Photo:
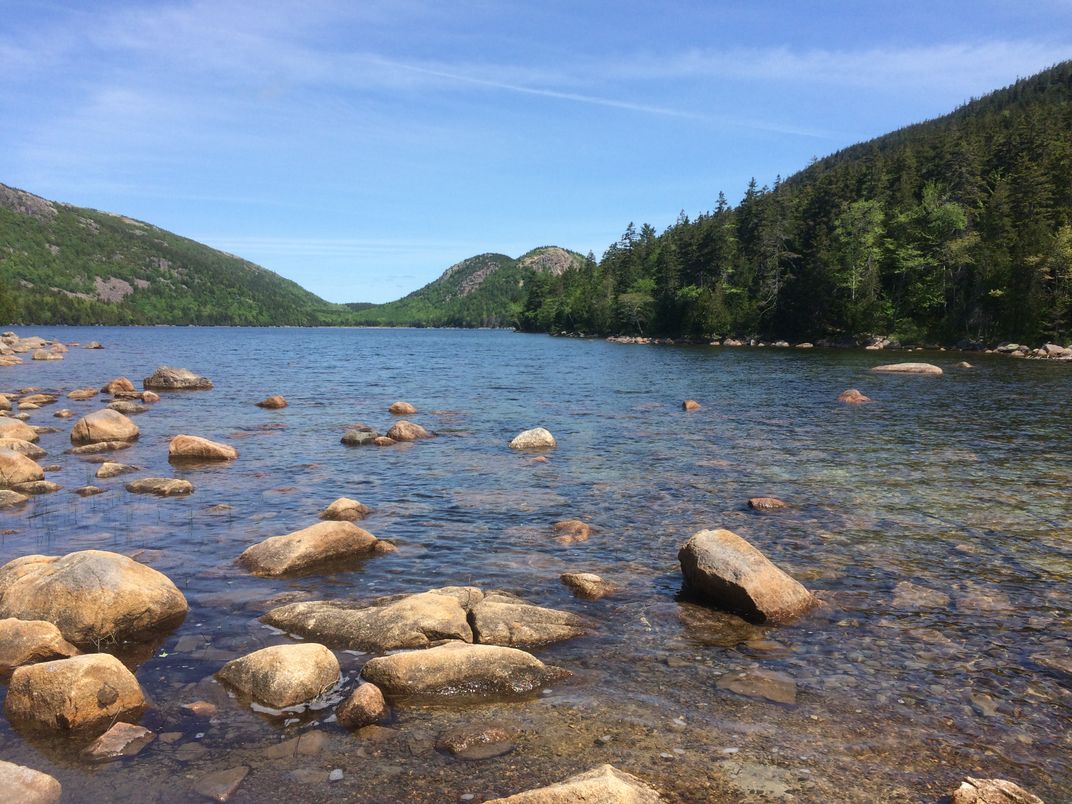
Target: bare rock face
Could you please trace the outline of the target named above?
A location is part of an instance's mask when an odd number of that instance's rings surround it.
[[[16,438],[0,438],[0,451],[8,451],[18,453],[34,460],[37,460],[47,455],[46,451],[32,442]]]
[[[49,622],[38,620],[22,620],[14,618],[0,619],[0,676],[7,676],[18,667],[29,664],[71,657],[79,654],[78,649],[67,641],[56,626]]]
[[[293,603],[270,611],[261,619],[268,625],[340,648],[373,652],[427,647],[443,640],[474,641],[468,618],[467,600],[479,601],[484,598],[479,589],[455,587],[398,597],[379,598],[367,603],[340,601],[316,601]]]
[[[471,619],[475,641],[484,644],[506,646],[533,646],[547,644],[573,638],[585,633],[586,622],[575,614],[531,605],[512,597],[499,594],[491,594],[471,608]]]
[[[390,716],[390,710],[381,691],[376,685],[369,683],[361,683],[348,698],[336,711],[337,722],[346,729],[355,729],[386,721]]]
[[[287,407],[288,403],[284,396],[280,395],[272,395],[257,403],[256,406],[267,409],[281,409]]]
[[[106,408],[90,414],[78,420],[72,429],[70,438],[73,444],[80,445],[117,441],[122,442],[129,442],[138,438],[140,430],[125,414]]]
[[[146,704],[143,693],[134,675],[114,656],[97,653],[20,667],[13,674],[4,707],[5,713],[12,723],[33,731],[102,731],[118,720],[130,721],[139,718]]]
[[[951,796],[951,804],[1043,804],[1043,800],[1020,787],[1014,783],[1000,779],[979,779],[967,777],[960,786]]]
[[[653,804],[661,800],[657,792],[637,777],[618,770],[608,763],[586,772],[570,777],[562,782],[542,788],[527,791],[503,798],[490,801],[486,804],[570,804],[574,802],[598,802],[602,804]]]
[[[748,507],[754,510],[769,511],[783,509],[788,507],[788,504],[781,500],[773,497],[756,497],[748,499]]]
[[[169,444],[169,461],[175,462],[190,461],[224,461],[237,459],[238,455],[237,449],[229,445],[213,441],[197,436],[181,434],[174,437]]]
[[[696,400],[688,399],[682,402],[682,409],[686,411],[695,411],[701,409],[701,405]]]
[[[0,787],[6,800],[20,804],[54,804],[60,800],[62,789],[60,782],[50,775],[24,766],[0,760]]]
[[[144,379],[142,387],[146,390],[210,390],[214,387],[210,380],[184,368],[173,368],[161,365],[150,377]]]
[[[375,684],[388,696],[408,695],[431,698],[474,697],[512,698],[528,696],[555,680],[569,676],[568,672],[545,664],[526,652],[513,648],[450,642],[433,648],[397,653],[372,659],[363,667],[362,676],[368,681]]]
[[[509,444],[510,448],[521,450],[531,450],[555,448],[557,443],[554,437],[549,431],[542,427],[538,427],[524,431],[517,435]]]
[[[703,530],[693,535],[679,551],[679,559],[686,584],[713,605],[737,614],[751,621],[778,624],[788,622],[816,606],[818,602],[809,591],[773,564],[759,551],[743,538],[727,529]]]
[[[388,412],[395,415],[412,415],[417,413],[416,407],[409,403],[404,401],[397,401],[389,405]]]
[[[0,438],[5,439],[15,439],[33,443],[39,440],[38,433],[31,427],[23,422],[13,418],[5,417],[0,419]]]
[[[175,627],[184,619],[188,608],[185,597],[166,576],[147,566],[124,556],[105,551],[85,550],[58,557],[32,555],[13,560],[0,568],[0,617],[13,617],[24,620],[43,620],[54,624],[68,641],[81,647],[95,647],[103,642],[139,641]]]
[[[246,549],[238,558],[238,563],[253,574],[261,576],[275,576],[307,569],[317,565],[356,558],[377,552],[378,539],[370,533],[347,521],[325,521],[286,535],[271,537]]]
[[[0,488],[12,489],[23,484],[44,480],[44,472],[41,466],[30,458],[17,452],[4,450],[0,452]]]
[[[320,519],[334,521],[354,521],[362,519],[372,511],[369,507],[353,499],[343,497],[336,500],[320,513]]]
[[[153,477],[155,478],[141,478],[127,483],[125,487],[128,492],[140,494],[152,494],[162,497],[186,496],[194,492],[194,487],[189,481],[182,479]]]
[[[560,580],[578,597],[590,599],[598,599],[614,592],[614,586],[595,573],[565,573],[560,576]]]
[[[136,390],[131,380],[125,377],[118,377],[105,384],[101,389],[101,393],[112,395],[123,392],[132,393]],[[84,399],[89,398],[93,394],[89,394],[70,398]]]
[[[280,645],[262,649],[227,663],[217,674],[218,678],[261,704],[279,709],[310,701],[337,683],[340,678],[340,667],[334,654],[322,645],[311,643]]]
[[[420,425],[403,420],[399,420],[387,432],[387,437],[397,442],[405,442],[432,438],[433,434]]]
[[[856,389],[847,389],[838,396],[838,401],[847,404],[861,404],[871,402],[871,398],[866,396]]]
[[[905,363],[889,364],[877,366],[870,370],[874,372],[885,373],[897,373],[939,375],[943,374],[943,370],[939,367],[932,364],[924,363],[910,363]]]

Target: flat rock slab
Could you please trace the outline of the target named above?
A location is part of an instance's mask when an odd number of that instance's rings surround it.
[[[484,644],[506,646],[536,646],[565,640],[585,634],[587,621],[571,613],[527,604],[514,598],[497,594],[490,594],[470,609],[474,641]]]
[[[661,800],[659,794],[639,778],[619,770],[610,765],[604,765],[571,777],[557,784],[520,793],[503,798],[491,800],[486,804],[578,804],[590,802],[594,804],[653,804]]]
[[[302,571],[316,566],[354,559],[394,549],[387,542],[382,543],[374,535],[347,521],[324,521],[289,534],[271,537],[246,549],[238,558],[238,564],[255,575],[267,577]]]
[[[423,650],[402,652],[372,659],[363,667],[362,676],[368,681],[375,684],[389,697],[408,696],[433,699],[468,698],[521,698],[529,696],[549,683],[569,676],[568,671],[545,664],[526,652],[512,648],[452,642]]]
[[[744,671],[726,674],[719,678],[716,687],[749,697],[760,698],[784,704],[791,705],[796,703],[797,689],[795,680],[788,673],[764,669],[753,669]]]
[[[61,799],[62,789],[60,782],[48,774],[17,764],[0,760],[0,795],[3,801],[21,804],[54,804]]]
[[[793,772],[777,766],[734,760],[727,760],[716,764],[721,773],[736,787],[746,794],[757,795],[776,800],[784,798],[789,792],[795,781]]]
[[[231,798],[249,773],[249,767],[245,766],[236,767],[207,774],[194,783],[194,790],[201,795],[220,802],[226,802]]]
[[[162,497],[168,497],[185,496],[193,493],[194,489],[193,485],[187,480],[171,478],[142,478],[127,483],[125,487],[128,492],[139,494],[151,494]]]
[[[935,375],[939,375],[943,374],[943,370],[939,367],[935,365],[927,363],[920,363],[906,362],[908,363],[887,364],[873,367],[870,371],[880,373],[918,374]]]
[[[155,740],[155,734],[147,729],[134,724],[119,722],[114,725],[83,751],[83,756],[94,762],[104,762],[126,757],[134,756]]]

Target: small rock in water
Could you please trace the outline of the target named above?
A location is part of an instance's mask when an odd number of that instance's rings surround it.
[[[760,668],[727,674],[718,679],[716,686],[747,697],[762,698],[784,704],[795,704],[797,690],[795,680],[787,673]]]
[[[128,492],[140,494],[152,494],[163,497],[184,496],[193,493],[194,489],[192,484],[186,480],[170,478],[143,478],[128,483],[125,488]]]
[[[362,519],[370,513],[371,509],[357,500],[341,497],[329,505],[320,515],[320,519],[338,521],[352,521]]]
[[[355,729],[387,720],[390,716],[390,711],[379,688],[374,684],[365,682],[359,685],[348,698],[336,711],[337,721],[344,728]]]
[[[554,523],[553,529],[556,534],[556,541],[565,544],[587,541],[591,532],[591,527],[579,519],[569,519]]]
[[[232,446],[197,436],[181,434],[176,436],[169,442],[169,461],[175,462],[188,461],[226,461],[238,459],[238,451]]]
[[[388,412],[395,415],[412,415],[417,413],[417,409],[410,403],[403,401],[396,401],[388,407]]]
[[[502,723],[491,722],[478,725],[457,727],[442,734],[436,742],[436,749],[450,754],[460,759],[472,761],[484,760],[504,755],[514,750],[515,744],[516,729]]]
[[[768,511],[787,508],[788,504],[778,498],[772,497],[756,497],[748,500],[748,507],[754,510]]]
[[[92,762],[104,762],[120,758],[133,756],[137,754],[154,740],[157,735],[143,727],[134,724],[119,722],[114,725],[83,751],[84,756]]]
[[[871,402],[871,398],[866,396],[856,389],[847,389],[838,396],[838,401],[847,404],[859,404]]]
[[[95,475],[99,479],[107,479],[119,476],[125,474],[140,471],[140,467],[107,461],[100,465]]]
[[[88,497],[97,495],[105,492],[105,489],[91,485],[75,488],[74,493],[82,497]]]
[[[287,400],[281,395],[272,395],[257,403],[256,406],[267,409],[281,409],[288,406]]]
[[[524,431],[516,436],[509,444],[511,448],[520,450],[556,448],[557,444],[556,440],[552,434],[544,428],[540,427]]]
[[[387,432],[387,437],[397,442],[405,442],[433,438],[433,434],[420,425],[403,420],[399,420]]]
[[[701,405],[697,401],[690,399],[686,399],[682,404],[683,410],[688,411],[693,411],[701,409]]]
[[[950,597],[942,592],[917,585],[909,581],[900,581],[893,590],[893,607],[911,610],[926,608],[946,608],[950,602]]]
[[[198,780],[194,785],[195,791],[204,796],[220,802],[226,802],[232,797],[249,772],[249,768],[245,766],[239,766],[229,769],[210,773]]]
[[[185,368],[173,368],[165,366],[161,366],[149,377],[143,381],[143,389],[148,390],[211,390],[213,386],[212,382],[206,378],[198,375]]]

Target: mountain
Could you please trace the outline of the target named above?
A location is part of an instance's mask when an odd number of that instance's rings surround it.
[[[697,338],[724,335],[851,341],[869,333],[890,335],[904,342],[1013,339],[1022,342],[1072,338],[1072,62],[1067,62],[966,104],[949,114],[842,150],[767,188],[751,183],[736,208],[720,193],[715,209],[692,220],[683,215],[663,233],[631,224],[597,264],[530,281],[521,320],[531,330],[660,335]]]
[[[528,282],[535,276],[558,276],[583,264],[586,258],[574,252],[555,246],[546,246],[529,251],[516,260],[504,254],[487,253],[468,258],[446,269],[438,279],[397,301],[357,311],[354,319],[361,324],[389,326],[440,326],[481,327],[514,326],[518,322]]]
[[[0,183],[0,323],[160,324],[304,325],[350,323],[352,312],[341,305],[333,305],[277,274],[242,259],[131,218],[54,202]]]

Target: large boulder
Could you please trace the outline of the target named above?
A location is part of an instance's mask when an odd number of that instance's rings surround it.
[[[223,461],[236,459],[238,455],[237,449],[229,445],[213,441],[197,436],[181,434],[174,437],[169,444],[169,461],[175,462],[190,461]]]
[[[272,646],[259,650],[227,663],[217,674],[218,678],[263,705],[280,709],[313,700],[340,680],[340,666],[334,654],[323,645],[311,643]]]
[[[33,731],[103,731],[117,720],[136,721],[147,703],[135,677],[120,661],[110,654],[96,653],[20,667],[13,672],[4,706],[5,714],[12,723]]]
[[[907,363],[887,364],[874,367],[870,371],[881,373],[921,374],[938,375],[943,374],[943,370],[939,367],[932,364],[924,363],[915,363],[909,362]]]
[[[547,449],[556,447],[557,443],[554,437],[549,431],[542,427],[538,427],[524,431],[517,435],[509,444],[510,448],[521,450]]]
[[[39,437],[38,433],[31,427],[23,422],[9,417],[0,418],[0,438],[7,439],[14,439],[29,442],[34,442],[38,441]]]
[[[468,618],[467,600],[482,601],[483,593],[475,588],[455,587],[402,596],[390,596],[363,603],[351,601],[315,601],[294,603],[271,610],[261,620],[267,624],[284,631],[319,640],[338,648],[371,652],[427,647],[443,640],[474,641]]]
[[[3,800],[12,804],[54,804],[59,801],[62,793],[62,787],[59,781],[47,774],[18,764],[0,760],[0,788],[3,792]]]
[[[0,438],[0,451],[9,451],[18,453],[34,460],[37,460],[48,455],[44,449],[29,441],[16,438]]]
[[[79,654],[78,649],[67,641],[57,627],[51,623],[40,620],[22,620],[15,618],[0,619],[0,676],[7,676],[16,668],[24,665],[64,658],[69,658]]]
[[[389,550],[390,546],[381,542],[375,536],[350,522],[342,521],[325,521],[286,535],[271,537],[246,549],[238,558],[238,563],[253,574],[260,576],[275,576],[307,569],[317,565],[346,560]]]
[[[387,432],[387,437],[397,442],[405,442],[432,438],[433,434],[420,425],[404,420],[400,420],[393,425]]]
[[[510,596],[499,594],[490,594],[471,608],[471,619],[475,641],[484,644],[507,646],[533,646],[547,644],[572,638],[584,634],[586,622],[575,614],[528,604]]]
[[[607,763],[586,772],[568,778],[562,782],[542,788],[527,791],[503,798],[491,800],[487,804],[578,804],[585,802],[604,804],[653,804],[661,800],[659,794],[639,778],[618,770]]]
[[[0,450],[0,488],[10,489],[26,483],[43,480],[44,474],[42,467],[30,458],[17,452],[6,450]]]
[[[148,390],[209,390],[213,389],[213,383],[208,379],[184,368],[174,368],[166,366],[160,366],[150,377],[143,379],[143,389]]]
[[[530,654],[518,649],[453,641],[442,645],[421,650],[401,652],[375,658],[366,663],[362,671],[362,678],[377,685],[387,696],[415,696],[425,698],[475,697],[512,698],[528,696],[551,682],[569,676],[567,671],[543,663]]]
[[[372,511],[369,507],[356,500],[344,497],[337,499],[321,512],[320,518],[324,520],[337,521],[353,521],[362,519]]]
[[[188,606],[185,597],[167,577],[152,568],[119,554],[96,550],[69,553],[63,557],[32,555],[16,559],[0,568],[0,617],[14,617],[25,620],[44,620],[55,625],[69,642],[82,647],[98,647],[102,642],[142,640],[178,625],[185,617]]]
[[[768,560],[761,552],[740,536],[726,529],[702,530],[693,535],[679,551],[679,560],[687,586],[717,607],[728,610],[754,622],[778,624],[792,620],[818,604],[810,592]]]
[[[1043,804],[1043,800],[1027,791],[1015,783],[1001,779],[979,779],[971,777],[966,777],[957,790],[953,792],[950,798],[950,804]]]
[[[139,437],[139,427],[125,415],[117,411],[105,408],[90,414],[78,420],[71,431],[70,439],[73,444],[80,445],[108,442],[131,442]]]

